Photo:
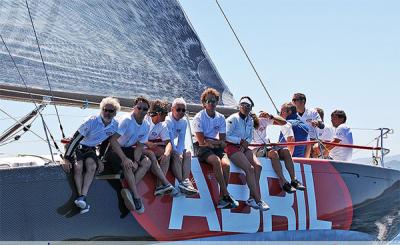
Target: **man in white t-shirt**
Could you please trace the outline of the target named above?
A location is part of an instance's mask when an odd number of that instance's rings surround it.
[[[168,103],[160,100],[156,100],[151,103],[148,115],[145,117],[145,121],[149,124],[150,128],[149,131],[148,140],[145,144],[144,154],[152,161],[151,170],[157,177],[157,185],[156,189],[154,193],[157,196],[171,193],[173,194],[177,194],[176,190],[168,181],[165,176],[169,168],[170,156],[172,148],[171,144],[169,144],[170,140],[167,126],[165,120],[166,116],[168,112]]]
[[[308,127],[309,131],[309,140],[315,140],[316,138],[316,128],[324,129],[324,124],[319,115],[317,111],[313,109],[310,110],[305,107],[306,101],[306,97],[304,94],[300,93],[295,93],[292,98],[292,102],[295,104],[300,120],[304,122]],[[305,152],[305,158],[309,158],[311,153],[311,149],[312,149],[311,145],[307,145]]]
[[[331,115],[331,119],[334,130],[334,139],[330,142],[334,143],[349,144],[353,144],[353,138],[351,130],[345,123],[347,119],[345,112],[342,110],[335,110]],[[328,145],[326,146],[330,151],[329,156],[335,160],[342,161],[351,161],[352,157],[352,148],[348,148],[337,146]]]
[[[166,122],[170,138],[170,143],[172,147],[171,158],[171,169],[174,175],[177,179],[179,183],[178,187],[181,192],[186,195],[194,195],[198,193],[198,191],[193,185],[189,178],[191,169],[191,152],[185,149],[185,140],[187,125],[187,121],[185,120],[186,104],[185,100],[182,98],[176,98],[172,104],[171,111],[166,118]],[[175,139],[178,139],[176,144]]]
[[[148,141],[149,125],[144,119],[145,116],[149,108],[149,102],[146,98],[139,96],[134,100],[132,112],[117,119],[118,123],[119,123],[117,133],[111,137],[110,141],[112,149],[107,152],[106,156],[107,162],[111,163],[114,169],[118,171],[122,169],[124,177],[128,184],[128,189],[124,188],[120,191],[126,205],[129,210],[133,210],[140,214],[144,212],[144,206],[139,194],[136,186],[151,166],[151,161],[143,153],[144,143]]]
[[[86,197],[90,186],[93,180],[97,166],[97,172],[100,173],[103,171],[104,167],[102,160],[96,155],[96,147],[113,135],[114,135],[118,128],[118,124],[114,119],[115,116],[118,110],[120,110],[120,105],[117,99],[111,97],[107,97],[102,100],[100,104],[100,115],[90,117],[80,126],[66,147],[63,163],[64,170],[69,173],[73,163],[74,180],[78,195],[74,202],[80,209],[81,214],[88,212],[91,206],[87,203]]]
[[[226,145],[225,141],[226,135],[226,129],[225,116],[216,111],[216,106],[218,103],[220,96],[219,92],[212,88],[208,88],[201,94],[201,102],[204,108],[204,109],[197,113],[193,119],[193,131],[195,135],[196,142],[194,144],[195,152],[200,162],[210,164],[213,168],[215,176],[220,188],[220,199],[217,205],[217,208],[236,208],[239,204],[229,193],[227,188],[230,172],[230,167],[229,160],[224,155],[224,148]]]

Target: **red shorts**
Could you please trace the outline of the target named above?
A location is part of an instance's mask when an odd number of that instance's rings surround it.
[[[240,145],[238,145],[227,143],[227,145],[224,149],[224,151],[227,155],[229,159],[234,153],[241,151],[240,150]]]

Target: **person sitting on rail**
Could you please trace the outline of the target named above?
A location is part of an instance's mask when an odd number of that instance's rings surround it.
[[[78,196],[74,201],[75,205],[81,209],[80,212],[82,214],[88,212],[91,206],[87,203],[86,197],[90,186],[92,182],[97,168],[97,172],[100,173],[104,170],[103,160],[99,159],[96,153],[96,147],[113,135],[114,135],[118,128],[118,124],[114,119],[116,114],[120,109],[120,105],[117,99],[110,97],[105,97],[100,104],[100,115],[89,117],[78,129],[66,147],[66,149],[62,165],[65,171],[69,173],[73,163],[74,180]]]
[[[289,122],[281,127],[281,132],[279,138],[279,142],[283,143],[286,142],[292,142],[307,141],[309,132],[309,129],[305,123],[301,121],[297,113],[296,107],[293,103],[289,102],[282,105],[280,113],[282,118]],[[294,146],[289,144],[288,148],[291,153],[292,157],[305,157],[306,151],[306,145],[298,145]]]
[[[325,126],[319,115],[316,110],[312,109],[310,110],[305,107],[306,101],[306,97],[304,94],[300,93],[295,93],[292,98],[292,101],[296,107],[297,111],[298,116],[299,114],[299,119],[307,125],[309,134],[307,140],[315,140],[317,136],[316,135],[316,128],[318,128],[323,129]],[[304,157],[309,158],[311,153],[312,146],[310,145],[306,145],[305,148],[305,153]]]
[[[178,187],[180,191],[184,194],[189,196],[197,194],[198,190],[194,188],[193,184],[189,178],[191,169],[191,152],[185,149],[185,140],[187,125],[187,121],[185,120],[186,104],[185,100],[182,98],[175,98],[172,104],[171,111],[166,118],[166,122],[170,138],[170,143],[172,147],[171,158],[171,166],[172,172],[179,182]],[[178,139],[176,144],[175,139]]]
[[[296,189],[301,190],[305,189],[301,182],[296,179],[294,168],[294,164],[292,159],[291,154],[287,147],[279,146],[267,146],[264,144],[269,144],[270,140],[267,134],[267,127],[270,125],[278,125],[282,126],[287,124],[286,120],[279,116],[275,116],[266,112],[261,112],[258,117],[258,124],[253,131],[253,139],[252,144],[258,145],[263,144],[266,146],[257,146],[252,149],[254,153],[258,157],[267,157],[271,160],[272,166],[279,179],[282,190],[288,193],[294,193]],[[280,160],[284,160],[285,166],[291,179],[290,183],[287,181],[283,174],[281,165]]]
[[[157,186],[154,193],[157,196],[171,193],[172,194],[177,194],[178,192],[168,181],[165,177],[169,168],[170,162],[170,158],[172,147],[169,143],[170,139],[167,126],[165,120],[168,113],[168,103],[160,100],[154,100],[151,104],[148,114],[145,119],[150,126],[148,140],[145,144],[144,154],[150,159],[152,163],[151,168],[152,172],[157,176]]]
[[[250,196],[246,203],[250,207],[264,211],[268,210],[269,206],[261,199],[260,188],[259,184],[262,167],[254,153],[248,148],[252,140],[252,134],[254,122],[250,114],[254,104],[250,97],[244,95],[239,102],[239,112],[233,114],[226,119],[226,127],[227,125],[226,137],[227,145],[224,150],[227,153],[228,157],[234,164],[245,172],[247,184],[250,190]]]
[[[119,123],[117,133],[112,136],[110,141],[111,147],[105,155],[107,162],[111,163],[115,171],[123,171],[123,175],[128,184],[128,188],[122,188],[121,192],[125,205],[127,209],[136,211],[138,214],[142,214],[145,209],[136,185],[144,176],[150,167],[151,166],[151,162],[149,158],[143,154],[144,143],[147,142],[149,129],[149,124],[143,120],[149,108],[149,101],[145,98],[141,96],[134,99],[132,112],[117,119]]]
[[[329,142],[333,140],[334,133],[332,127],[326,124],[325,125],[324,129],[316,128],[316,131],[317,139],[321,141],[329,141]],[[316,158],[320,157],[320,156],[324,158],[328,158],[329,154],[329,150],[323,145],[317,143],[313,145],[313,148],[311,157]],[[319,108],[315,108],[315,109],[318,113],[322,121],[324,122],[324,113],[323,109]],[[321,148],[323,152],[321,156],[320,152]]]
[[[331,115],[331,119],[332,125],[334,129],[334,138],[330,143],[353,144],[353,138],[351,129],[345,124],[347,119],[346,114],[343,110],[334,110]],[[353,148],[348,148],[337,146],[331,145],[327,145],[326,148],[330,150],[329,155],[332,159],[340,161],[352,161],[352,154]]]
[[[229,181],[230,171],[230,166],[229,161],[225,156],[224,152],[226,133],[226,129],[225,116],[216,111],[216,106],[219,101],[220,95],[218,91],[212,88],[208,88],[201,94],[201,102],[204,108],[194,116],[192,126],[193,124],[193,131],[195,134],[195,139],[194,148],[200,162],[206,163],[212,166],[215,176],[220,188],[220,199],[217,205],[218,208],[236,208],[239,204],[229,193],[227,187]]]

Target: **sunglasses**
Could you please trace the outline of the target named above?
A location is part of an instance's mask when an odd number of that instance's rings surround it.
[[[137,106],[136,108],[141,111],[148,111],[149,108],[147,107],[143,107]]]
[[[211,100],[205,100],[205,103],[208,104],[216,104],[217,102],[217,100],[213,99]]]
[[[244,103],[240,104],[240,106],[247,109],[251,109],[252,107],[252,105],[247,103]]]
[[[165,116],[169,113],[163,112],[149,112],[149,114],[152,118],[153,117],[158,115]]]
[[[113,113],[115,112],[115,109],[107,109],[103,108],[103,110],[104,112]]]
[[[291,100],[294,102],[297,101],[306,101],[306,99],[304,98],[296,98]]]
[[[181,112],[185,113],[186,111],[186,109],[184,108],[177,108],[176,110],[177,112]]]

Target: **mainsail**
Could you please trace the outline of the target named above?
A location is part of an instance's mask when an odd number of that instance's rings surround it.
[[[231,106],[236,105],[232,94],[218,73],[177,1],[173,0],[100,0],[82,1],[37,0],[28,2],[53,93],[65,99],[87,101],[91,102],[107,95],[129,100],[139,95],[143,95],[151,99],[164,99],[171,102],[175,97],[183,97],[189,103],[199,103],[200,94],[207,87],[213,87],[222,94],[222,105]],[[16,1],[0,0],[0,33],[4,39],[28,87],[40,95],[51,95],[45,74],[25,1],[21,0]],[[30,98],[4,45],[0,43],[0,98]]]

